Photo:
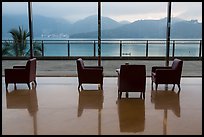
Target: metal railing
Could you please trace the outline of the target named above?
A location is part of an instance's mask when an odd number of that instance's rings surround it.
[[[118,39],[114,40],[101,40],[101,58],[104,59],[146,59],[151,60],[155,59],[157,60],[164,59],[166,55],[166,40],[136,40]],[[75,39],[77,40],[71,39],[73,40],[33,40],[41,46],[42,52],[41,56],[36,56],[36,58],[41,59],[75,59],[81,57],[91,59],[97,59],[98,55],[98,40],[85,40]],[[169,50],[170,59],[177,58],[175,57],[191,60],[202,60],[202,40],[186,39],[188,40],[170,40],[170,52]],[[27,57],[11,56],[6,56],[2,55],[2,59],[22,59]],[[2,40],[2,47],[4,42],[9,40]],[[8,41],[12,43],[14,41],[10,40]],[[27,41],[28,46],[30,41]]]

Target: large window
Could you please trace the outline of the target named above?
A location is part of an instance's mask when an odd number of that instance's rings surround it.
[[[93,42],[84,42],[68,41],[66,40],[79,39],[84,39],[91,38],[83,34],[90,32],[97,32],[97,2],[58,2],[60,3],[54,2],[33,2],[33,17],[34,39],[47,40],[52,40],[50,41],[44,41],[44,56],[67,56],[69,51],[70,56],[93,56],[94,49],[93,46]],[[94,38],[97,38],[97,33],[94,33]],[[60,42],[57,40],[65,40]]]
[[[168,2],[101,2],[101,37],[102,41],[101,46],[101,56],[133,56],[135,57],[140,56],[145,57],[160,56],[165,57],[166,53],[166,42],[167,8]],[[98,2],[32,2],[33,28],[33,40],[39,43],[43,50],[43,56],[94,56],[98,55],[97,45],[98,35]],[[201,39],[202,33],[202,2],[172,2],[171,26],[170,35],[172,40]],[[18,29],[19,25],[28,31],[28,2],[2,2],[2,40],[12,39],[11,35],[9,31],[14,28]],[[200,41],[191,42],[188,41],[184,42],[177,41],[170,43],[170,56],[197,56],[201,53],[199,48],[201,47]]]
[[[119,44],[122,44],[122,56],[146,56],[146,41],[140,41],[143,40],[156,39],[156,40],[165,38],[166,20],[166,15],[167,2],[102,2],[102,39],[119,39],[126,40],[121,43],[111,44],[113,45],[103,44],[102,49],[102,55],[107,55],[108,51],[110,52],[109,56],[115,55],[119,56],[121,50]],[[149,56],[165,56],[165,47],[162,42],[161,44],[149,44]],[[139,40],[137,41],[126,41],[128,40]]]
[[[199,56],[199,49],[200,45],[199,41],[192,41],[192,39],[198,40],[202,39],[202,2],[173,2],[172,4],[171,33],[171,39],[176,40],[186,40],[184,41],[177,41],[175,44],[175,56]],[[172,51],[172,45],[171,47],[171,53]]]

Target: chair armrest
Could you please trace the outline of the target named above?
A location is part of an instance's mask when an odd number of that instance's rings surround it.
[[[87,77],[93,77],[91,76],[96,77],[103,77],[103,70],[101,69],[92,69],[88,68],[90,69],[83,69],[84,72],[83,75],[84,73],[83,77],[84,75],[87,79]]]
[[[152,72],[155,72],[157,68],[158,69],[171,69],[173,67],[165,66],[153,66],[152,68]]]
[[[27,73],[26,69],[16,68],[18,69],[5,69],[5,79],[6,81],[10,79],[20,79],[18,78],[22,79],[26,77],[27,76],[26,72]]]
[[[172,79],[175,75],[175,70],[171,69],[156,69],[155,74],[157,78],[161,77],[170,78],[172,77]]]
[[[99,72],[103,72],[103,69],[99,68],[85,68],[82,70],[86,71],[90,72],[88,71],[93,71],[96,72],[94,71]]]
[[[5,74],[8,73],[6,74],[11,73],[16,73],[25,74],[25,69],[23,68],[19,68],[15,69],[5,69]]]
[[[80,78],[82,81],[91,82],[97,82],[95,81],[101,82],[103,79],[103,70],[99,69],[84,69],[82,75],[81,73]]]
[[[86,66],[83,68],[87,69],[85,68],[90,69],[88,68],[93,69],[103,69],[103,67],[101,66]]]
[[[13,66],[13,68],[26,68],[26,66]]]

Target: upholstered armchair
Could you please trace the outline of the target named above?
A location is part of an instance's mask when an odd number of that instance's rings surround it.
[[[78,60],[77,58],[77,65],[78,81],[79,83],[78,88],[79,90],[80,86],[83,90],[82,84],[100,84],[100,88],[103,89],[103,67],[101,66],[85,66],[83,61],[80,57]]]
[[[11,69],[5,69],[5,78],[6,90],[8,90],[8,84],[10,83],[14,83],[15,87],[16,90],[16,83],[27,83],[27,84],[29,88],[30,89],[31,89],[30,84],[30,82],[34,82],[35,84],[36,85],[37,85],[36,78],[36,58],[33,58],[28,60],[25,66],[13,66],[13,68]]]
[[[118,97],[121,98],[122,94],[122,92],[126,92],[126,95],[128,95],[128,92],[140,92],[140,98],[142,98],[142,93],[145,100],[145,96],[146,78],[146,69],[145,65],[121,65],[119,70],[118,71]]]
[[[152,85],[152,90],[153,88],[153,81],[156,85],[156,91],[158,87],[158,84],[173,84],[173,86],[172,90],[174,90],[175,84],[177,84],[180,92],[180,85],[181,75],[182,71],[183,61],[179,59],[174,59],[172,63],[172,66],[153,66],[152,69],[151,73]]]

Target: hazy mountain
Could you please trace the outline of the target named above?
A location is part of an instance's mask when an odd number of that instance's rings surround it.
[[[34,15],[33,18],[33,30],[34,36],[39,37],[41,37],[42,34],[47,35],[55,34],[59,34],[61,33],[70,35],[72,34],[86,32],[97,31],[98,29],[97,24],[99,23],[97,22],[98,18],[97,15],[90,16],[78,21],[74,23],[73,24],[66,20],[58,18],[52,18],[39,15]],[[13,28],[18,28],[19,25],[28,30],[28,19],[27,15],[3,15],[2,18],[2,25],[4,26],[2,30],[2,36],[4,37],[8,37],[10,36],[9,31]],[[103,17],[101,18],[102,22],[102,30],[116,28],[123,25],[116,21],[110,18],[106,17]]]
[[[42,34],[46,35],[53,34],[58,34],[63,33],[67,34],[69,31],[71,27],[71,23],[64,19],[58,18],[54,18],[46,17],[38,15],[37,15],[33,17],[33,29],[34,35],[39,36]]]
[[[25,17],[27,16],[23,16],[19,15],[21,16],[9,15],[3,15],[2,18],[2,37],[8,37],[10,36],[9,31],[13,28],[17,28],[18,30],[18,26],[23,26],[24,29],[28,30],[28,18]]]
[[[72,24],[67,21],[63,19],[55,18],[51,18],[43,16],[37,15],[33,15],[33,35],[37,37],[40,37],[42,33],[43,34],[47,35],[51,34],[68,33],[68,30],[70,30],[71,25]],[[2,37],[10,37],[10,33],[8,32],[13,28],[17,28],[18,30],[18,26],[22,26],[25,30],[28,30],[28,23],[29,21],[27,15],[3,15],[2,18]]]
[[[172,25],[172,29],[171,34],[172,38],[202,38],[202,23],[198,23],[198,21],[196,20],[192,20],[190,21],[185,21],[177,22],[173,24]]]
[[[70,30],[71,35],[72,34],[79,33],[89,32],[96,31],[98,30],[98,16],[96,15],[91,15],[93,16],[89,16],[84,19],[78,21],[73,24]],[[122,25],[118,22],[110,18],[106,17],[101,17],[102,26],[101,29],[103,30],[107,29],[111,29],[116,28]]]
[[[139,20],[129,24],[113,29],[107,30],[103,30],[101,36],[103,38],[165,38],[166,36],[166,26],[167,22],[165,18],[158,20]],[[197,21],[187,21],[176,18],[172,18],[171,29],[171,38],[201,38],[202,36],[202,23],[198,23]],[[97,38],[97,30],[93,32],[85,33],[81,33],[69,36],[72,38]]]
[[[63,19],[46,17],[38,15],[33,15],[33,29],[34,37],[41,37],[42,34],[46,36],[50,35],[54,35],[59,36],[65,34],[70,36],[70,38],[97,38],[98,34],[98,24],[97,19],[98,19],[97,15],[89,16],[72,24],[68,21]],[[166,26],[167,22],[166,18],[158,20],[139,20],[131,23],[129,22],[118,22],[110,18],[106,17],[101,17],[102,25],[101,27],[102,31],[102,38],[165,38],[166,34]],[[188,21],[177,18],[172,18],[171,22],[171,38],[202,38],[202,23],[200,23],[195,20]],[[25,15],[2,15],[2,38],[10,37],[9,31],[13,28],[18,28],[19,25],[28,30],[28,17]]]

